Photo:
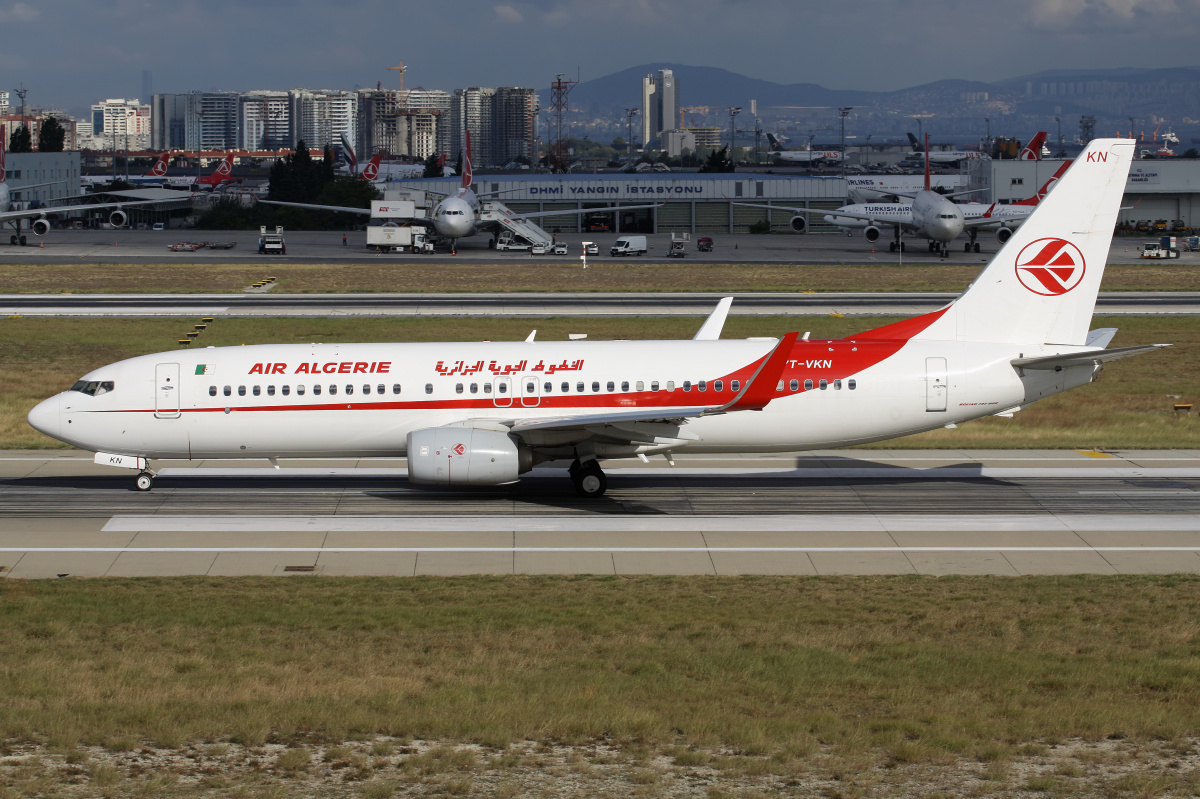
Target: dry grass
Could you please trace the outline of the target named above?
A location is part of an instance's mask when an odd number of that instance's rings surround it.
[[[1011,420],[989,418],[952,430],[942,430],[871,446],[910,448],[1051,448],[1094,449],[1200,447],[1200,414],[1178,417],[1170,410],[1175,402],[1195,402],[1200,394],[1200,318],[1163,316],[1159,317],[1097,317],[1093,325],[1122,328],[1113,346],[1147,343],[1174,343],[1172,349],[1109,364],[1097,383],[1040,402]],[[0,448],[56,448],[64,446],[30,429],[24,419],[32,405],[71,384],[79,376],[100,365],[144,353],[171,349],[194,320],[150,319],[17,319],[0,320],[0,407]],[[201,345],[354,341],[521,340],[535,327],[540,340],[563,339],[571,332],[586,332],[594,339],[690,338],[700,321],[686,318],[477,319],[457,318],[421,319],[218,319],[198,340]],[[891,321],[887,318],[845,317],[731,317],[726,324],[726,338],[777,334],[791,329],[811,330],[814,338],[843,336]]]
[[[679,765],[701,766],[707,757],[690,751],[729,747],[712,765],[738,773],[775,773],[821,746],[846,756],[878,750],[901,764],[941,764],[963,757],[979,762],[1038,755],[1017,745],[1042,740],[1179,741],[1194,735],[1200,718],[1199,650],[1200,580],[1181,577],[1064,578],[744,578],[498,578],[279,581],[252,579],[110,580],[0,583],[1,690],[0,738],[69,748],[92,744],[115,756],[135,753],[142,742],[230,742],[247,748],[381,735],[448,742],[404,760],[401,771],[425,778],[470,774],[486,765],[479,753],[454,742],[500,747],[529,738],[575,744],[601,739],[663,748]],[[316,765],[368,777],[376,772],[369,741],[326,749]],[[301,755],[278,751],[279,769],[302,769]],[[178,670],[179,661],[199,662],[202,668]]]
[[[512,260],[504,263],[434,263],[410,259],[400,262],[333,264],[211,263],[0,265],[0,284],[6,293],[132,293],[155,292],[180,293],[238,292],[266,276],[278,276],[277,292],[325,293],[330,292],[649,292],[674,291],[737,292],[782,291],[962,291],[978,274],[980,265],[764,264],[638,263],[597,260],[585,272],[574,262]],[[1200,291],[1200,271],[1193,266],[1138,264],[1108,266],[1105,275],[1103,290]]]

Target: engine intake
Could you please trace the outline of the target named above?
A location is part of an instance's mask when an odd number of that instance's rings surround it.
[[[1013,235],[1013,230],[1006,227],[1001,227],[996,233],[997,240],[1002,244],[1006,243]]]
[[[38,237],[46,235],[50,229],[50,222],[44,218],[40,217],[34,220],[33,220],[30,226],[32,231]]]
[[[878,227],[872,225],[865,227],[864,234],[867,241],[871,243],[875,242],[880,238],[881,232]]]
[[[498,485],[516,482],[520,474],[532,468],[532,453],[528,448],[519,446],[515,438],[503,432],[462,427],[439,427],[413,431],[407,435],[407,457],[409,481],[419,485]]]
[[[128,218],[127,214],[119,208],[111,212],[109,219],[109,224],[115,228],[122,228],[127,224]]]
[[[803,215],[795,215],[790,221],[790,226],[793,231],[797,233],[805,233],[809,224]]]

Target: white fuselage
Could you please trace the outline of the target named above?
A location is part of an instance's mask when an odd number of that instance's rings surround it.
[[[882,225],[902,228],[905,233],[944,243],[955,240],[964,231],[964,216],[959,206],[934,191],[920,191],[910,203],[895,203],[861,204],[845,206],[823,217],[826,222],[845,228],[863,228],[874,225]],[[839,210],[859,215],[852,217],[838,214]]]
[[[432,216],[434,228],[440,236],[453,240],[473,235],[478,232],[480,205],[477,195],[471,189],[463,188],[445,198],[435,206]]]
[[[221,458],[403,455],[408,432],[447,425],[495,426],[515,420],[565,417],[646,409],[717,407],[729,402],[777,343],[775,339],[709,341],[262,345],[160,353],[114,363],[89,373],[77,385],[93,391],[69,390],[44,401],[28,414],[31,425],[46,434],[86,450],[147,458]],[[1090,381],[1092,367],[1018,374],[1009,360],[1037,351],[1025,346],[934,341],[800,340],[794,344],[771,400],[762,411],[743,410],[691,419],[681,426],[684,433],[642,443],[597,441],[596,452],[602,458],[685,449],[697,452],[761,452],[834,447],[898,437],[1000,412]],[[560,430],[534,431],[523,438],[542,459],[573,456]]]
[[[815,163],[819,162],[840,163],[843,157],[841,152],[828,150],[782,150],[770,152],[772,157],[786,163]]]

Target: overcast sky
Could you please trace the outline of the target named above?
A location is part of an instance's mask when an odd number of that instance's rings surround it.
[[[140,96],[143,70],[151,70],[153,92],[375,86],[398,87],[398,76],[385,68],[404,62],[408,67],[406,86],[448,89],[474,85],[547,87],[557,71],[592,79],[640,64],[663,61],[721,68],[780,83],[811,82],[831,88],[890,90],[948,78],[998,80],[1053,68],[1190,66],[1200,63],[1200,0],[842,0],[813,4],[775,0],[463,0],[419,3],[365,0],[0,0],[0,90],[26,86],[29,104],[60,107],[79,115],[99,99]]]

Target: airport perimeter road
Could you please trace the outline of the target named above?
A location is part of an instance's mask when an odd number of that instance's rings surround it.
[[[481,316],[495,317],[708,315],[722,295],[705,293],[517,294],[256,294],[136,294],[114,295],[86,294],[0,295],[0,314],[32,316],[161,316],[182,315],[225,316]],[[830,292],[822,293],[736,293],[731,315],[915,315],[940,308],[958,295],[944,292],[907,293],[897,292],[860,293]],[[1098,314],[1200,314],[1200,292],[1104,292],[1097,299]]]
[[[660,459],[609,463],[610,492],[598,501],[577,498],[561,469],[537,468],[514,486],[468,491],[414,489],[404,478],[403,461],[306,460],[274,471],[263,462],[162,462],[153,492],[132,491],[132,473],[94,465],[86,453],[65,452],[11,452],[0,455],[0,567],[8,578],[209,574],[445,575],[456,574],[875,574],[1200,573],[1200,451],[1098,452],[1040,451],[843,451],[764,456],[677,456],[674,468]]]
[[[342,246],[342,232],[286,232],[287,256],[266,256],[257,254],[258,232],[182,230],[152,231],[123,230],[53,231],[41,239],[29,235],[31,247],[0,246],[0,263],[209,263],[220,262],[309,263],[344,263],[353,262],[438,263],[530,261],[529,253],[498,252],[488,247],[489,235],[461,239],[456,256],[443,252],[434,255],[380,254],[365,249],[365,231],[349,232],[346,246]],[[924,241],[910,241],[905,254],[889,253],[886,240],[871,245],[861,235],[815,234],[740,235],[714,234],[715,251],[700,254],[692,244],[686,262],[723,264],[834,263],[859,264],[984,264],[1000,247],[994,236],[985,235],[980,238],[983,253],[963,253],[964,238],[952,245],[950,257],[944,260],[928,251]],[[618,236],[612,233],[560,234],[559,239],[568,243],[569,256],[536,256],[539,262],[578,265],[582,240],[597,242],[601,254],[589,257],[589,262],[612,262],[607,250]],[[1138,263],[1141,238],[1114,239],[1108,263]],[[665,261],[671,235],[664,233],[647,236],[653,248],[642,258],[621,259],[636,262]],[[178,242],[236,243],[232,249],[201,249],[194,252],[170,252],[167,247]],[[1182,253],[1182,258],[1169,263],[1200,265],[1200,253]]]

